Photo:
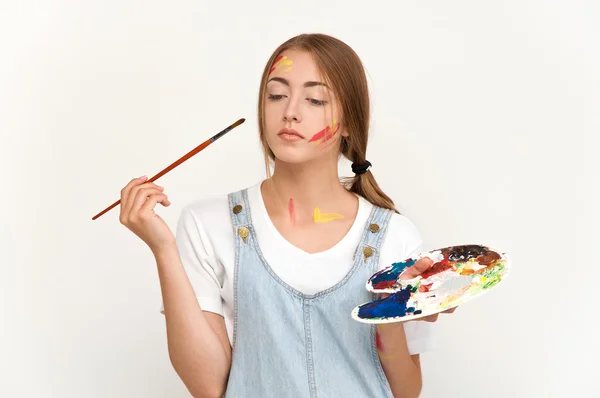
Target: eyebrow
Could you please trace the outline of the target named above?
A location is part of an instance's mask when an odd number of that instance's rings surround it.
[[[329,89],[330,89],[325,83],[314,81],[308,81],[304,83],[303,87],[308,87],[323,86]],[[276,81],[281,83],[287,86],[290,86],[289,82],[287,79],[279,77],[272,77],[267,83],[272,81]]]

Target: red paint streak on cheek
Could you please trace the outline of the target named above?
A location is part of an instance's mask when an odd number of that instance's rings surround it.
[[[321,144],[330,144],[333,142],[330,142],[336,135],[339,129],[340,125],[339,123],[338,123],[334,131],[332,132],[330,127],[327,127],[325,133],[325,137]]]
[[[295,216],[294,203],[292,198],[290,198],[288,205],[290,220],[293,226],[295,226]]]
[[[325,145],[321,146],[320,152],[321,151],[327,150],[330,147],[334,145],[336,141],[334,140],[332,140],[328,142]]]
[[[337,123],[337,124],[334,131],[332,133],[332,130],[330,126],[325,127],[325,128],[314,135],[313,135],[309,141],[310,142],[314,142],[323,139],[323,140],[320,144],[326,143],[334,137],[338,131],[340,127],[340,123]]]
[[[333,132],[333,136],[335,136],[337,132],[338,132],[340,127],[340,124],[339,121],[335,127],[335,130]]]
[[[309,141],[310,142],[319,141],[317,140],[322,139],[325,135],[326,131],[328,127],[320,131],[311,137]]]
[[[330,125],[324,129],[314,135],[309,141],[310,142],[320,141],[317,146],[320,147],[320,151],[326,150],[328,148],[335,142],[333,139],[336,135],[340,127],[340,123],[337,123],[334,131],[332,133]]]

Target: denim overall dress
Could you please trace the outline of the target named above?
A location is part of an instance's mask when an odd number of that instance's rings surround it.
[[[352,268],[342,280],[330,288],[312,295],[305,295],[288,285],[277,276],[264,259],[257,241],[248,203],[247,189],[228,195],[235,236],[236,248],[234,279],[234,315],[232,363],[225,397],[246,398],[281,397],[370,397],[393,397],[378,356],[375,338],[375,326],[357,322],[351,318],[351,311],[357,305],[373,300],[375,296],[366,290],[365,285],[369,277],[377,271],[380,249],[392,211],[374,205],[355,253]]]

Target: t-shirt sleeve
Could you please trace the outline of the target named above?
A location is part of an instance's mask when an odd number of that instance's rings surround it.
[[[388,234],[385,240],[385,245],[382,249],[381,257],[380,269],[388,266],[395,262],[403,261],[411,257],[415,257],[424,250],[424,243],[420,233],[413,223],[405,216],[394,214],[390,222]],[[409,353],[413,355],[419,354],[434,349],[435,336],[434,335],[435,327],[434,323],[424,321],[416,320],[404,323],[404,327]]]
[[[176,233],[176,242],[183,265],[202,310],[212,312],[223,316],[223,306],[221,294],[221,288],[224,275],[224,267],[217,260],[211,243],[201,221],[189,208],[184,207],[178,221]],[[164,314],[164,304],[162,302],[160,311]]]

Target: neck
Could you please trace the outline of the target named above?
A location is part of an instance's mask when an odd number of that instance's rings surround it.
[[[269,197],[271,203],[275,204],[276,212],[280,214],[289,212],[289,202],[292,198],[296,209],[309,214],[315,207],[334,208],[339,201],[351,195],[340,183],[337,165],[337,158],[331,159],[320,159],[300,164],[285,163],[276,159],[273,175],[262,188],[263,195]]]

